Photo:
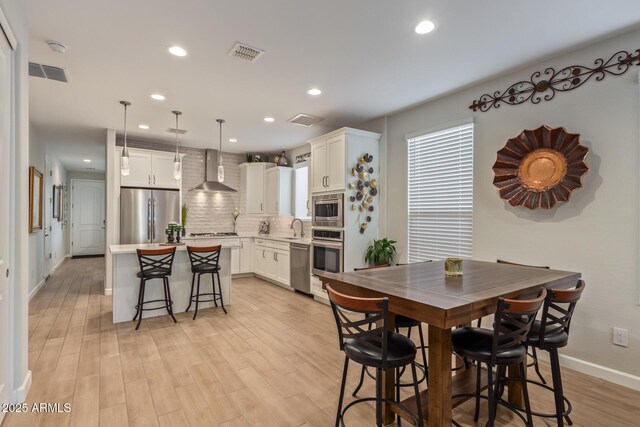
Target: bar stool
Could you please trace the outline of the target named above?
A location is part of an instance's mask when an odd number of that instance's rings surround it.
[[[553,392],[556,410],[554,414],[535,412],[531,412],[537,416],[551,418],[556,418],[558,426],[564,426],[563,417],[570,426],[573,424],[569,416],[572,409],[570,401],[563,394],[560,364],[559,363],[558,348],[566,346],[568,342],[570,323],[577,303],[585,287],[584,281],[579,280],[575,288],[567,290],[552,289],[548,293],[543,305],[541,320],[534,322],[528,341],[530,346],[549,352],[553,387],[530,379],[528,382],[544,388]]]
[[[138,320],[135,329],[138,330],[142,320],[142,311],[156,310],[165,308],[175,323],[178,323],[173,313],[169,282],[169,278],[172,272],[172,265],[175,253],[175,247],[170,247],[161,249],[137,249],[137,253],[140,269],[136,276],[140,279],[138,302],[135,307],[136,313],[132,321]],[[153,300],[145,301],[144,296],[145,296],[146,282],[155,279],[162,279],[164,288],[164,300]],[[145,303],[164,302],[164,305],[152,308],[144,308]]]
[[[422,371],[422,375],[418,380],[418,384],[424,382],[428,382],[428,368],[427,364],[426,349],[429,347],[425,344],[422,326],[422,322],[403,315],[395,315],[395,329],[396,333],[400,333],[400,329],[407,329],[406,337],[410,338],[412,330],[415,326],[418,329],[420,344],[417,348],[421,350],[422,356],[423,364],[416,363],[417,368]],[[366,366],[363,365],[361,370],[359,382],[351,395],[355,397],[363,384],[365,372],[370,378],[375,379],[375,376],[368,371]],[[398,376],[396,380],[398,382],[400,387],[412,387],[414,383],[404,383],[399,380],[404,373],[405,369],[403,368]],[[354,271],[361,271],[388,267],[388,265],[381,266],[377,266],[358,268],[354,268]],[[431,262],[430,260],[424,262]]]
[[[195,311],[193,317],[194,321],[197,315],[199,302],[214,302],[215,307],[219,307],[217,301],[220,301],[221,306],[225,314],[227,314],[223,301],[219,271],[220,271],[219,260],[221,250],[221,246],[200,247],[186,246],[191,263],[192,279],[189,304],[186,310],[188,312],[193,302],[195,302]],[[203,274],[211,274],[212,280],[212,293],[200,293],[200,279]],[[194,296],[194,287],[197,274],[197,289]],[[209,295],[212,299],[201,300],[200,297],[208,297]],[[216,281],[218,284],[219,294],[216,290]]]
[[[344,426],[343,417],[350,408],[359,403],[372,401],[376,401],[376,426],[382,426],[382,402],[395,406],[412,415],[416,426],[423,426],[422,409],[417,381],[415,357],[417,350],[413,341],[403,335],[387,331],[388,307],[389,303],[388,298],[360,298],[348,296],[335,291],[328,285],[326,288],[336,322],[339,338],[340,348],[345,354],[345,358],[336,418],[335,426]],[[376,369],[376,397],[361,398],[350,402],[343,410],[343,402],[347,376],[349,360]],[[382,379],[384,371],[388,369],[395,369],[398,376],[400,368],[411,365],[414,390],[418,413],[415,414],[399,402],[400,388],[396,382],[396,401],[390,401],[382,398]],[[400,416],[397,423],[401,425]]]
[[[475,410],[474,421],[477,422],[479,417],[479,398],[487,398],[489,418],[487,425],[493,427],[496,416],[497,406],[500,402],[519,416],[530,427],[532,426],[532,415],[527,388],[525,359],[527,352],[527,340],[536,316],[542,306],[547,295],[547,291],[543,288],[538,294],[537,298],[530,300],[516,300],[500,298],[494,318],[494,330],[470,327],[463,327],[456,329],[452,332],[452,347],[454,352],[467,360],[477,362],[476,394],[454,394],[453,399],[464,396],[475,396]],[[506,366],[515,364],[519,365],[520,381],[524,399],[526,420],[519,411],[504,402],[500,398],[501,383],[506,379]],[[487,365],[487,376],[488,382],[487,397],[481,395],[481,379],[482,363]],[[494,366],[496,369],[496,376],[494,384]]]

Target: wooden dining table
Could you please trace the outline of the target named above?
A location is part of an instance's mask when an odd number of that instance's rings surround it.
[[[444,261],[425,262],[406,265],[349,272],[318,274],[325,288],[327,284],[339,292],[359,297],[387,297],[389,301],[389,313],[388,328],[393,331],[395,314],[403,315],[428,323],[428,388],[420,393],[425,423],[430,427],[451,426],[453,408],[467,399],[463,397],[452,398],[456,394],[475,393],[476,366],[461,370],[452,375],[452,350],[451,341],[452,327],[469,324],[473,320],[495,313],[499,297],[515,298],[534,293],[540,288],[566,289],[575,286],[581,277],[580,273],[471,260],[463,260],[463,275],[459,277],[449,277],[445,275]],[[394,400],[394,370],[389,368],[384,377],[384,398]],[[411,419],[405,412],[386,405],[384,415],[386,425],[394,421],[394,411],[404,418]],[[508,387],[508,400],[520,407],[522,397],[518,387]],[[402,402],[411,410],[416,410],[415,398],[411,397]]]

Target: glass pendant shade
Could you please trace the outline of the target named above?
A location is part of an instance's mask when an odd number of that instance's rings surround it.
[[[218,173],[217,171],[218,177],[218,181],[222,183],[223,181],[224,183],[224,167],[221,165],[219,165],[218,168]]]
[[[131,103],[127,101],[120,101],[120,103],[124,108],[124,148],[121,157],[121,176],[127,176],[130,174],[129,161],[129,153],[127,145],[127,107],[131,105]]]
[[[174,159],[174,179],[177,180],[181,180],[182,168],[181,160],[178,154],[177,153]]]
[[[224,121],[226,120],[220,119],[215,120],[219,123],[219,128],[220,132],[219,136],[219,140],[218,163],[218,168],[217,170],[218,180],[220,183],[224,182],[224,167],[222,163],[222,124],[226,122]]]

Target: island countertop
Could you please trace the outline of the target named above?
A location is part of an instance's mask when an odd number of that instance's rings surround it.
[[[120,254],[127,254],[136,253],[136,249],[163,249],[171,246],[162,246],[159,244],[156,243],[152,244],[136,244],[110,245],[109,248],[110,252],[115,255]],[[236,239],[200,239],[197,241],[191,241],[187,243],[193,246],[215,246],[220,245],[224,248],[239,248],[241,245],[239,239],[235,238]],[[176,246],[176,251],[186,251],[187,244],[183,245]]]

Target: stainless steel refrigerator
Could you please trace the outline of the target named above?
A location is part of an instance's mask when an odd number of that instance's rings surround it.
[[[138,188],[122,188],[120,199],[120,244],[160,243],[166,240],[165,230],[170,222],[180,223],[181,216],[180,203],[180,194],[178,190],[157,190]]]

